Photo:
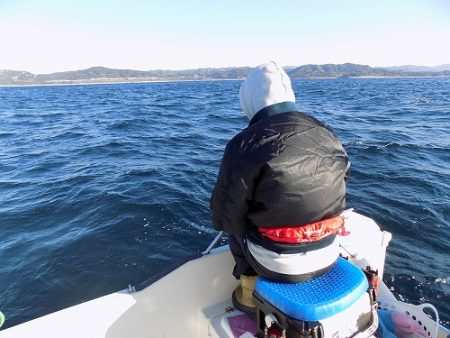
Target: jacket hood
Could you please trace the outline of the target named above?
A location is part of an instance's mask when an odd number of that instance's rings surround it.
[[[295,103],[295,98],[290,79],[284,70],[278,65],[272,61],[261,65],[252,70],[240,87],[239,99],[241,107],[249,119],[252,119],[255,114],[265,107],[279,103],[286,102],[291,102]]]

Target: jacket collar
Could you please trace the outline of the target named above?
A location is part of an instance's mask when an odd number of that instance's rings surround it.
[[[279,103],[268,106],[258,111],[249,122],[249,126],[264,118],[275,115],[283,113],[297,111],[297,109],[294,102],[287,101],[285,102]]]

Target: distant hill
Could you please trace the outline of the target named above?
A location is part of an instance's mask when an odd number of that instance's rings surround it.
[[[23,71],[4,70],[0,70],[0,84],[4,84],[25,83],[32,83],[34,80],[35,75],[31,73]]]
[[[437,70],[432,70],[428,69],[424,70],[420,70],[412,68],[410,70],[394,69],[396,67],[383,68],[371,67],[367,65],[363,65],[348,63],[343,64],[308,65],[304,65],[287,71],[291,78],[321,78],[330,77],[334,78],[339,77],[402,77],[411,76],[450,76],[450,69],[445,69],[446,65],[440,66],[444,68],[440,70],[436,67]]]
[[[48,74],[33,74],[29,72],[8,70],[0,70],[0,85],[54,84],[87,83],[131,82],[150,81],[168,81],[203,80],[244,79],[252,69],[248,67],[207,68],[180,70],[153,70],[145,71],[126,69],[114,69],[103,67],[93,67],[88,69],[73,71],[59,72]],[[431,68],[427,67],[424,71],[420,66],[407,66],[383,68],[376,68],[365,65],[347,63],[343,64],[305,65],[299,67],[291,66],[285,68],[292,79],[311,78],[365,77],[384,77],[389,76],[393,77],[418,76],[450,76],[450,64]]]
[[[434,67],[423,66],[407,65],[399,66],[387,67],[386,69],[397,71],[416,72],[433,72],[450,71],[450,64],[443,64],[445,65],[433,66]]]
[[[102,67],[93,67],[88,69],[75,71],[60,72],[49,74],[44,74],[36,75],[35,80],[39,82],[70,81],[110,79],[119,79],[128,80],[137,79],[160,80],[190,80],[213,79],[220,79],[241,78],[246,76],[250,70],[250,67],[218,68],[206,68],[187,70],[157,70],[143,71],[124,69],[114,69]]]
[[[369,66],[349,63],[343,64],[335,64],[313,65],[312,64],[301,66],[289,71],[288,74],[293,78],[339,77],[349,77],[372,76],[395,76],[400,74],[398,72],[380,68],[373,68]]]

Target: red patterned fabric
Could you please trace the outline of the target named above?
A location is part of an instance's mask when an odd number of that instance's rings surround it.
[[[344,236],[348,234],[344,226],[344,220],[340,215],[335,217],[301,226],[291,226],[272,228],[274,227],[267,228],[263,227],[259,227],[258,230],[263,236],[276,242],[293,244],[313,242],[324,238],[331,235],[339,234]]]

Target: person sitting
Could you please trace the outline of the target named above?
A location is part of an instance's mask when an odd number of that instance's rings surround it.
[[[243,312],[254,313],[255,308],[251,297],[257,274],[270,279],[289,283],[302,281],[325,272],[332,267],[338,256],[338,244],[335,239],[336,234],[343,231],[343,219],[339,216],[345,207],[346,181],[350,165],[347,153],[336,135],[325,125],[313,117],[297,110],[291,82],[285,71],[276,62],[269,62],[253,69],[240,87],[239,99],[241,107],[249,120],[249,125],[229,141],[225,149],[216,183],[211,196],[210,204],[214,229],[223,231],[228,235],[230,250],[236,263],[233,272],[234,277],[240,280],[240,284],[232,296],[234,306]]]

